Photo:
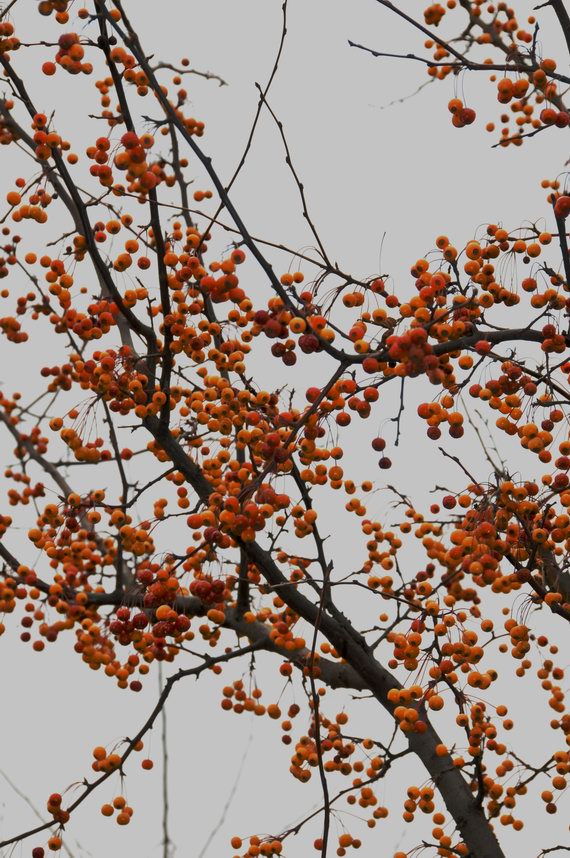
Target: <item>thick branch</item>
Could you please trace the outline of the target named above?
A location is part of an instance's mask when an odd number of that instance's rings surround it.
[[[564,0],[550,0],[549,4],[553,9],[558,19],[565,38],[569,53],[570,53],[570,15],[566,7]]]
[[[375,659],[364,638],[338,610],[334,610],[334,617],[325,612],[319,618],[319,608],[285,577],[270,554],[255,541],[239,544],[270,585],[287,605],[314,628],[318,620],[323,634],[357,674],[385,709],[391,714],[395,706],[387,699],[390,689],[400,689],[400,684],[390,672]],[[474,858],[504,858],[494,833],[461,773],[454,765],[450,755],[438,756],[435,748],[443,742],[425,716],[427,732],[408,734],[409,746],[422,761],[440,792],[463,838],[468,845]],[[154,418],[146,420],[147,427],[158,434],[157,439],[200,497],[207,500],[213,489],[198,466],[186,454],[170,433],[161,433],[158,420]]]

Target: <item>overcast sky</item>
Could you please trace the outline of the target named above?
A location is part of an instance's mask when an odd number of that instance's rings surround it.
[[[349,38],[382,51],[421,51],[422,40],[373,0],[288,0],[288,40],[268,101],[284,125],[296,170],[304,182],[310,210],[329,255],[358,278],[388,272],[399,295],[411,294],[410,264],[433,248],[435,236],[445,232],[459,248],[491,220],[511,228],[549,215],[540,179],[558,174],[568,156],[566,134],[544,134],[519,149],[491,149],[494,139],[483,127],[500,112],[492,88],[483,76],[465,75],[460,80],[431,85],[409,98],[428,79],[421,64],[376,58],[348,46]],[[208,677],[178,686],[167,709],[170,753],[171,833],[177,858],[230,856],[230,836],[280,831],[297,821],[321,799],[316,777],[304,787],[288,775],[290,749],[282,745],[276,723],[220,711],[221,680]],[[120,691],[103,674],[89,671],[72,650],[73,638],[68,635],[39,655],[17,641],[17,627],[0,640],[3,680],[1,769],[44,814],[46,796],[90,775],[91,747],[133,735],[146,718],[157,695],[158,675],[153,671],[140,695]],[[229,85],[189,77],[187,84],[195,116],[207,123],[203,145],[226,181],[240,159],[257,105],[256,82],[265,83],[272,68],[281,33],[282,16],[280,0],[164,0],[159,4],[124,0],[146,51],[174,64],[187,55],[194,67],[220,75]],[[125,790],[135,813],[133,824],[123,829],[99,815],[98,806],[120,793],[118,778],[110,779],[74,816],[65,841],[77,858],[127,855],[150,858],[161,855],[161,767],[142,773],[137,760],[128,764]],[[284,152],[273,120],[265,112],[246,166],[235,188],[235,198],[252,234],[300,250],[315,244],[301,215],[297,191],[284,162]],[[92,78],[42,77],[37,70],[51,50],[42,48],[13,56],[41,110],[56,110],[56,127],[82,151],[103,129],[85,115],[98,109]],[[435,482],[462,488],[462,474],[440,458],[413,414],[427,391],[420,388],[407,403],[402,443],[389,481],[426,501]],[[370,833],[341,814],[353,834],[364,836],[362,855],[388,858],[397,847],[410,848],[418,841],[401,821],[402,785],[423,782],[423,772],[402,763],[378,797],[391,808],[391,818]],[[535,679],[514,682],[515,663],[505,660],[497,701],[522,700],[531,714],[519,726],[519,742],[530,763],[542,762],[544,754],[529,718],[548,724],[546,697],[538,699]],[[565,837],[565,822],[529,805],[523,811],[528,822],[522,840],[501,829],[506,854],[531,855]],[[26,351],[0,341],[3,389],[41,389],[36,355],[53,347],[49,339]],[[377,433],[394,433],[387,422],[394,413],[394,396],[389,393],[373,424],[352,434],[348,458],[356,481],[376,467],[367,442]],[[0,779],[0,840],[36,823],[29,805]],[[343,497],[325,501],[336,569],[351,565],[355,543],[344,535]],[[12,13],[22,39],[50,39],[55,25],[36,14],[32,0],[20,0]],[[355,713],[350,729],[380,738],[389,736],[390,722],[375,706],[365,702]],[[475,126],[461,130],[452,128],[446,104],[458,92],[479,114]],[[264,653],[258,657],[265,703],[275,700],[282,690],[273,659]],[[276,366],[259,357],[253,365],[263,384],[308,383],[299,373],[275,380]],[[13,148],[2,149],[3,176],[16,176],[27,164]],[[312,825],[306,838],[289,841],[288,856],[306,856],[320,827]],[[369,515],[389,521],[388,493],[379,491],[370,501]],[[320,361],[309,383],[323,384],[331,367]],[[474,443],[463,445],[461,455],[481,464],[482,458]],[[222,825],[205,854],[201,851],[229,802]],[[28,856],[40,837],[15,848],[13,856]],[[155,728],[149,754],[160,760],[160,732]],[[230,239],[223,232],[214,236],[213,247],[226,248]],[[331,715],[350,702],[348,695],[337,695]],[[421,15],[424,3],[408,0],[405,10]],[[276,266],[287,271],[292,257],[275,255]],[[195,164],[196,188],[210,186]],[[240,676],[240,666],[225,670],[224,682]],[[263,288],[259,274],[251,269],[252,287]],[[241,780],[232,799],[233,783],[241,770]],[[159,115],[149,97],[148,114]],[[16,552],[18,535],[8,545]]]

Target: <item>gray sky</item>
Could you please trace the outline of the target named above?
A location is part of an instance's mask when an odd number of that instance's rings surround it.
[[[389,272],[399,295],[412,293],[409,266],[433,247],[435,237],[443,231],[460,248],[490,220],[513,227],[549,214],[539,179],[556,175],[567,159],[566,134],[544,134],[519,149],[495,150],[483,124],[499,113],[492,86],[480,75],[430,86],[404,103],[388,104],[411,94],[428,78],[419,64],[377,59],[347,46],[348,38],[380,50],[421,50],[421,40],[372,0],[289,0],[287,45],[269,101],[281,121],[319,233],[332,258],[359,277]],[[207,677],[178,686],[168,707],[172,838],[178,858],[196,858],[219,819],[241,764],[241,781],[220,830],[206,854],[210,858],[232,854],[228,839],[234,834],[280,833],[321,799],[316,776],[304,787],[288,775],[290,750],[281,744],[277,723],[220,711],[221,686],[241,675],[240,666],[228,666],[221,679]],[[103,674],[90,672],[73,652],[73,638],[66,635],[40,655],[17,642],[18,626],[8,617],[8,631],[1,641],[3,684],[1,768],[43,813],[47,795],[90,776],[91,748],[133,734],[146,718],[157,695],[157,672],[153,670],[140,695],[120,691]],[[225,180],[239,161],[257,104],[255,82],[266,83],[282,30],[279,0],[163,0],[160,4],[124,2],[148,51],[175,64],[185,55],[197,69],[213,71],[229,82],[227,88],[195,78],[187,80],[195,115],[207,123],[203,144]],[[74,816],[65,841],[76,856],[160,856],[161,823],[160,732],[155,728],[149,751],[158,763],[152,773],[141,772],[137,759],[128,764],[125,792],[135,811],[133,824],[123,829],[100,815],[97,808],[120,792],[118,778],[110,779]],[[234,195],[252,234],[300,250],[312,245],[274,123],[265,112]],[[403,440],[389,481],[427,501],[434,482],[460,489],[463,475],[440,458],[413,413],[429,391],[419,385],[407,404]],[[93,79],[44,78],[35,71],[50,52],[39,49],[33,65],[30,53],[14,56],[42,110],[56,109],[57,127],[83,150],[101,130],[84,113],[98,110],[95,96],[88,111],[76,101],[82,86],[91,99]],[[401,817],[404,784],[424,782],[421,770],[402,764],[379,792],[380,801],[390,806],[391,816],[371,833],[344,814],[333,824],[365,839],[360,855],[389,856],[397,847],[410,849],[431,826],[406,829]],[[522,683],[514,681],[514,661],[494,658],[502,676],[495,702],[515,701],[527,711],[513,733],[524,759],[541,763],[554,739],[537,740],[532,718],[540,725],[550,720],[547,700],[531,674]],[[527,823],[522,839],[500,828],[506,854],[530,855],[565,838],[564,813],[549,818],[529,801],[522,805]],[[344,436],[352,478],[362,480],[376,464],[368,440],[383,431],[393,441],[394,390],[370,422]],[[365,549],[354,522],[345,526],[344,495],[321,499],[337,570],[350,565]],[[36,349],[17,349],[0,340],[3,389],[40,389]],[[36,822],[27,804],[0,780],[0,840]],[[351,730],[386,738],[390,720],[373,705],[352,706]],[[31,0],[20,0],[13,19],[31,39],[49,38],[54,24],[38,16]],[[453,128],[445,105],[458,89],[479,114],[475,126],[459,131]],[[303,367],[275,381],[275,362],[265,361],[261,350],[251,363],[262,383],[307,385]],[[265,703],[275,701],[284,687],[276,676],[275,657],[258,656]],[[387,493],[380,491],[369,500],[369,516],[391,521]],[[286,847],[288,856],[309,855],[318,825]],[[1,153],[7,178],[27,168],[12,146]],[[460,454],[478,465],[483,461],[474,440],[463,442]],[[348,695],[328,693],[331,715],[350,702]],[[316,360],[311,384],[326,381],[329,364]],[[13,856],[28,856],[39,837],[14,848]],[[249,266],[252,290],[265,288],[258,272]],[[213,248],[226,248],[229,240],[223,232],[214,237]],[[279,270],[287,271],[292,258],[274,255]],[[409,0],[407,11],[420,14],[425,3]],[[196,189],[210,187],[196,165]],[[150,97],[145,108],[152,117],[159,114]],[[423,561],[412,544],[409,563]],[[360,605],[354,598],[346,604],[358,612]],[[16,536],[9,545],[17,553]],[[282,701],[293,702],[287,690]]]

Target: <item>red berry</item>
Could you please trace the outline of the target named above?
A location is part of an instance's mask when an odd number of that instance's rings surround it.
[[[491,350],[492,346],[490,342],[486,340],[481,340],[476,344],[475,348],[476,352],[480,355],[484,355],[488,354]]]
[[[476,113],[473,109],[469,108],[463,108],[459,114],[460,119],[463,124],[468,125],[472,124],[476,118]]]
[[[556,201],[554,208],[554,212],[556,217],[562,219],[566,219],[570,213],[570,196],[566,195],[561,195]]]
[[[139,139],[136,133],[132,131],[127,131],[121,138],[121,143],[125,148],[129,149],[133,149],[139,145]]]
[[[540,115],[540,119],[543,124],[548,125],[552,125],[556,123],[558,115],[557,111],[551,108],[546,108],[541,111]]]

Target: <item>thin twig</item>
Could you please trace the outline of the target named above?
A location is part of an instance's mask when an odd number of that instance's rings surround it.
[[[163,858],[169,858],[171,841],[169,834],[169,778],[168,769],[169,763],[168,754],[167,731],[167,722],[166,707],[163,707],[161,717],[161,739],[162,761],[162,836]],[[158,677],[159,695],[163,690],[163,673],[162,662],[159,661]]]
[[[121,756],[118,770],[122,771],[125,763],[134,751],[138,743],[153,726],[161,712],[175,684],[182,679],[192,676],[197,677],[205,671],[211,669],[214,665],[227,662],[235,658],[239,658],[260,648],[260,644],[251,644],[242,648],[228,652],[223,655],[215,657],[202,656],[204,659],[203,663],[193,668],[179,671],[168,678],[156,704],[147,720],[137,733],[132,739],[126,739],[127,747]],[[76,800],[67,807],[67,811],[71,814],[88,798],[90,794],[109,778],[118,769],[110,769],[91,782],[83,781],[84,788]],[[8,838],[0,841],[0,848],[16,843],[50,828],[52,824],[48,822]]]
[[[215,837],[222,827],[226,819],[228,811],[234,799],[240,781],[242,777],[246,760],[249,753],[253,737],[253,731],[251,731],[239,765],[235,779],[223,807],[218,821],[211,831],[197,858],[204,858],[210,845]]]
[[[30,808],[38,819],[42,821],[41,822],[52,827],[50,829],[54,834],[58,828],[52,823],[46,823],[46,821],[37,808],[26,794],[21,791],[18,787],[5,772],[4,770],[0,769],[0,774],[6,781],[12,789]],[[75,856],[65,841],[62,841],[62,849],[68,854],[69,858],[75,858]],[[80,844],[76,841],[79,848],[84,851]]]

